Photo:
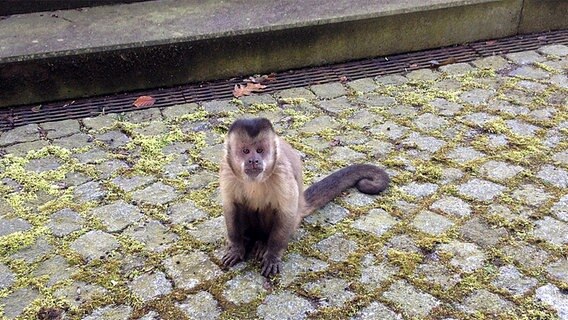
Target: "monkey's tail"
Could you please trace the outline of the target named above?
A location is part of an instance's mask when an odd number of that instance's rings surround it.
[[[306,201],[306,209],[303,216],[305,216],[322,207],[339,195],[347,189],[355,186],[360,192],[373,195],[378,194],[387,188],[390,180],[388,174],[382,169],[376,166],[367,164],[355,164],[339,170],[335,172],[323,179],[317,182],[305,190],[304,194]]]

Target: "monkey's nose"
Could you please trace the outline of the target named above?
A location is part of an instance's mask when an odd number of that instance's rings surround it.
[[[259,163],[259,160],[258,159],[254,160],[250,159],[248,161],[249,164],[254,164],[252,163],[257,164]]]

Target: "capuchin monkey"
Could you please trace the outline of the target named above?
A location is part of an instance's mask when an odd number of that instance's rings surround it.
[[[299,154],[286,142],[276,134],[270,120],[263,118],[237,119],[229,129],[225,144],[225,154],[220,166],[220,187],[229,244],[227,250],[222,259],[223,264],[228,267],[244,260],[246,255],[250,253],[261,262],[261,274],[266,277],[279,273],[281,269],[281,258],[293,233],[298,227],[303,218],[332,200],[345,190],[354,186],[360,191],[367,194],[377,194],[386,189],[390,180],[385,171],[373,165],[363,164],[352,165],[333,173],[304,191],[302,176],[302,164]]]

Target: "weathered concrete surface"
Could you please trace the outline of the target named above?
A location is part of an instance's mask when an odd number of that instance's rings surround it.
[[[231,100],[136,111],[132,113],[27,126],[0,133],[1,151],[8,153],[0,159],[0,317],[10,319],[37,319],[41,308],[65,308],[65,319],[302,319],[532,319],[568,319],[568,241],[567,178],[567,87],[568,46],[553,45],[522,53],[412,73],[295,89]],[[283,258],[283,273],[271,280],[260,277],[258,262],[246,261],[229,270],[222,268],[224,229],[217,177],[223,135],[234,117],[261,115],[272,119],[279,133],[302,151],[307,185],[341,166],[358,161],[379,164],[393,177],[390,189],[376,197],[351,190],[304,221]],[[79,148],[58,143],[63,138],[83,143]],[[38,128],[50,128],[49,134],[39,135]],[[533,73],[514,72],[522,68],[531,68]],[[487,63],[502,71],[485,69]]]
[[[529,9],[522,10],[523,0],[428,0],[335,1],[333,6],[323,6],[317,0],[304,1],[288,0],[277,3],[243,1],[190,1],[159,0],[139,3],[61,11],[51,14],[34,13],[11,16],[0,20],[0,106],[12,105],[105,94],[119,91],[170,86],[191,82],[288,69],[425,49],[470,41],[508,36],[518,34],[521,12],[528,14]],[[525,25],[538,25],[543,18],[537,12]],[[568,27],[561,10],[548,10],[559,18],[554,21],[564,21],[564,27]],[[116,32],[116,30],[132,30],[132,32]],[[545,24],[537,29],[548,29]]]

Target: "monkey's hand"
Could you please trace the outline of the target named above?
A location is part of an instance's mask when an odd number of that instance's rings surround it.
[[[245,252],[245,248],[240,246],[230,245],[222,259],[223,264],[227,267],[231,267],[240,261],[244,261]]]
[[[281,262],[280,258],[268,252],[264,254],[261,265],[262,269],[261,274],[266,277],[280,273],[281,267]]]
[[[263,256],[265,255],[266,251],[266,245],[264,242],[260,241],[256,241],[253,248],[251,252],[256,260],[261,261],[263,260]]]

